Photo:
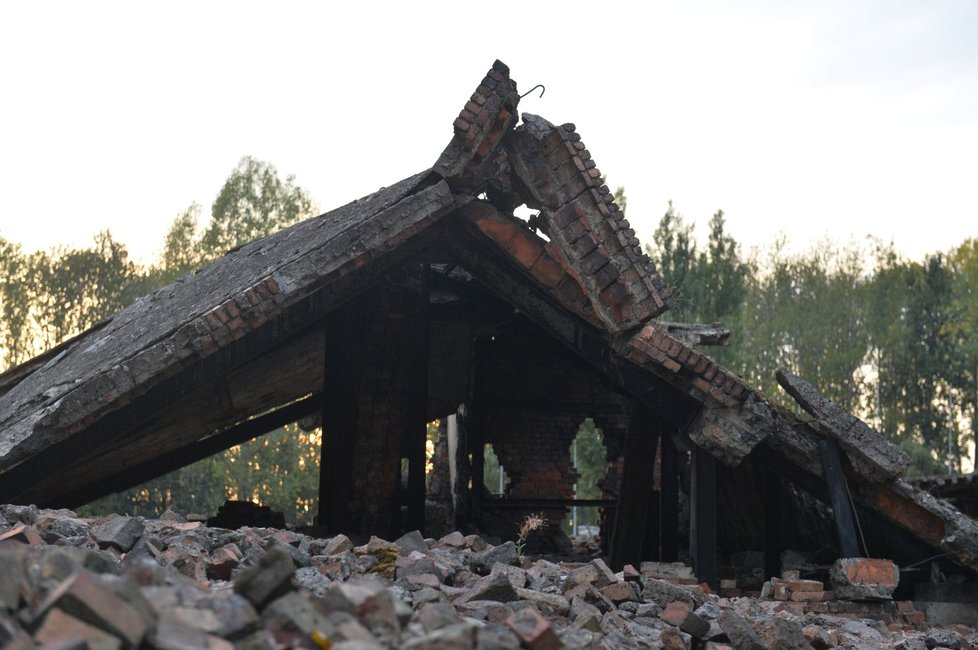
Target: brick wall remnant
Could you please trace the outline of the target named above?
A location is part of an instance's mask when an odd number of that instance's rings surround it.
[[[599,171],[572,123],[557,127],[540,117],[524,112],[522,125],[514,130],[507,142],[507,153],[513,172],[527,189],[526,201],[530,207],[540,209],[545,232],[560,250],[580,281],[586,287],[596,313],[611,332],[631,329],[666,311],[672,304],[671,296],[647,255],[643,252],[633,230],[614,200]]]

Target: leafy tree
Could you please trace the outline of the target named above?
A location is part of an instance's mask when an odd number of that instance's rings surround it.
[[[288,176],[283,182],[273,165],[247,156],[242,158],[221,189],[212,206],[211,220],[202,237],[201,246],[204,260],[213,260],[228,250],[262,237],[312,214],[313,202],[303,190],[295,185],[293,176]]]
[[[951,381],[952,388],[956,389],[958,413],[954,416],[968,422],[968,431],[958,439],[959,456],[966,443],[975,441],[978,431],[978,239],[970,238],[949,253],[948,264],[952,280],[952,291],[950,307],[950,317],[946,324],[945,334],[949,337],[954,353],[951,360],[953,371]]]
[[[687,224],[681,214],[675,211],[670,200],[667,210],[661,219],[653,235],[653,245],[648,251],[652,257],[663,280],[674,292],[676,304],[669,318],[680,320],[691,320],[698,304],[700,284],[697,275],[697,261],[696,243],[693,237],[693,223]]]
[[[28,287],[27,278],[29,261],[22,251],[19,245],[11,243],[0,237],[0,369],[15,365],[28,359],[33,351],[30,332],[31,310],[31,297]]]

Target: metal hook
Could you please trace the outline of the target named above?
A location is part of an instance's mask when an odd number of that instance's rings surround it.
[[[545,92],[545,86],[542,84],[537,84],[528,91],[520,96],[521,99],[534,91],[538,88],[542,89],[541,90],[540,97],[542,98]]]

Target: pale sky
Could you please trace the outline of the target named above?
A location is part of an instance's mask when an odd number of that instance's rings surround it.
[[[142,262],[155,257],[170,221],[194,201],[208,209],[226,176],[244,154],[271,162],[283,176],[292,173],[324,212],[433,164],[451,135],[452,121],[495,57],[509,65],[522,93],[543,82],[547,94],[527,96],[519,107],[557,123],[573,121],[611,186],[625,185],[630,219],[646,243],[669,200],[702,227],[718,207],[726,212],[730,232],[747,247],[768,244],[782,231],[797,249],[825,236],[841,241],[876,235],[911,257],[950,248],[978,230],[978,3],[958,1],[882,2],[613,3],[376,3],[124,2],[8,2],[0,5],[0,236],[31,249],[88,244],[98,230],[109,229]]]

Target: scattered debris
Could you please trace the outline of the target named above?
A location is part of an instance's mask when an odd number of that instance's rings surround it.
[[[357,548],[345,535],[321,540],[287,530],[245,527],[234,531],[170,517],[158,520],[122,517],[88,520],[68,510],[34,510],[33,517],[0,526],[0,643],[3,647],[180,648],[379,648],[679,648],[976,648],[978,633],[966,626],[928,627],[912,603],[889,600],[899,572],[889,561],[860,558],[840,560],[832,570],[833,590],[792,570],[767,585],[773,599],[717,596],[697,585],[689,568],[680,563],[646,562],[615,574],[600,557],[584,563],[517,556],[513,542],[492,546],[480,538],[452,533],[435,541],[414,531],[392,542],[375,537]],[[392,572],[371,570],[393,557]]]

